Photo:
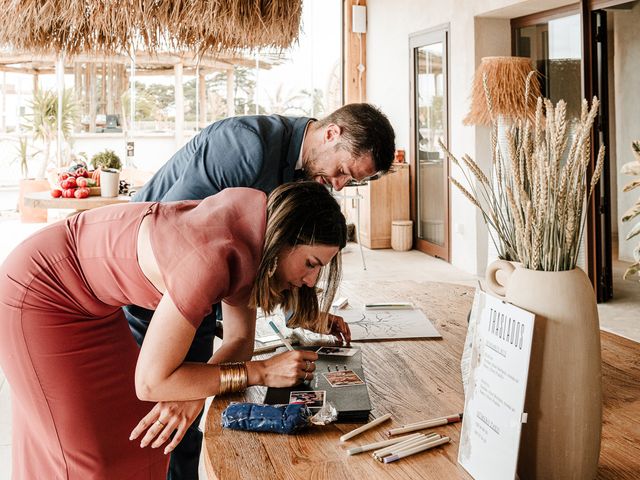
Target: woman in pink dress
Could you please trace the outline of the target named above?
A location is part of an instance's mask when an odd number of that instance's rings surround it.
[[[341,319],[327,315],[341,271],[339,251],[346,243],[346,223],[337,204],[326,189],[313,181],[281,185],[268,198],[260,191],[235,187],[203,200],[166,203],[138,203],[105,207],[85,212],[46,227],[20,244],[0,267],[0,364],[11,386],[13,415],[13,477],[18,479],[55,478],[82,479],[165,479],[169,453],[199,412],[204,398],[250,385],[289,386],[313,377],[315,352],[290,351],[263,361],[251,361],[257,306],[268,313],[280,305],[295,312],[289,324],[349,336],[348,328]],[[221,300],[224,314],[224,341],[207,364],[182,363],[200,321]],[[141,350],[136,345],[120,307],[133,304],[156,310]],[[314,287],[322,271],[327,279],[321,300]],[[238,365],[226,365],[232,361],[244,362]]]

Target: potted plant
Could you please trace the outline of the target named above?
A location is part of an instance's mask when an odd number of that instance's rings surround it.
[[[24,195],[30,193],[49,190],[52,186],[45,176],[50,160],[51,145],[57,140],[58,132],[58,95],[54,90],[41,90],[36,91],[30,103],[31,112],[24,117],[24,127],[33,134],[33,139],[43,143],[43,147],[40,153],[42,157],[40,165],[34,178],[24,178],[20,181],[19,202],[19,208],[22,222],[43,222],[47,220],[47,209],[33,209],[24,207]],[[70,90],[63,92],[61,115],[61,129],[64,142],[72,132],[74,122],[77,115],[77,105]],[[19,151],[23,149],[26,156],[27,144],[20,140]]]
[[[632,143],[632,147],[636,160],[624,164],[621,171],[624,174],[632,176],[640,176],[640,141],[636,141]],[[629,279],[636,274],[640,281],[640,243],[638,243],[633,252],[635,262],[627,268],[624,274],[624,279]],[[634,205],[625,212],[622,217],[622,222],[627,222],[640,215],[640,196],[636,201]],[[630,230],[625,239],[628,240],[640,234],[640,220]],[[640,177],[626,185],[622,191],[626,192],[630,191],[640,186]]]
[[[119,184],[120,170],[122,167],[122,163],[120,159],[114,151],[107,149],[93,156],[91,161],[96,171],[99,171],[100,178],[101,196],[106,197],[114,197],[118,195],[119,191]]]
[[[122,163],[120,159],[117,154],[113,151],[106,148],[105,150],[94,155],[91,160],[92,165],[96,169],[111,169],[120,170],[122,167]]]
[[[15,160],[17,160],[19,164],[21,173],[21,178],[28,178],[28,174],[29,168],[28,161],[30,157],[30,151],[29,146],[28,137],[24,136],[20,136],[18,140],[17,144],[15,148],[16,155]]]
[[[36,178],[44,178],[50,158],[52,144],[57,140],[58,132],[58,94],[54,90],[41,90],[36,91],[30,104],[32,113],[24,116],[27,121],[25,126],[33,132],[34,139],[42,141],[44,146],[42,152],[42,161],[36,174]],[[68,89],[63,92],[62,101],[61,120],[60,124],[62,135],[62,140],[66,141],[72,132],[75,121],[78,114],[78,106],[71,91]]]
[[[566,104],[562,99],[555,105],[547,99],[538,98],[535,119],[519,118],[506,130],[506,150],[496,141],[497,124],[493,123],[491,143],[494,153],[493,170],[487,174],[467,155],[460,162],[441,144],[449,159],[464,171],[466,185],[452,177],[452,182],[481,212],[488,225],[493,226],[502,243],[509,246],[521,265],[516,268],[509,262],[498,260],[488,268],[489,285],[492,290],[499,272],[502,276],[502,292],[506,301],[536,314],[525,407],[529,420],[523,427],[518,469],[519,478],[595,478],[599,453],[602,418],[600,333],[596,300],[592,286],[585,272],[576,266],[590,200],[604,165],[604,147],[600,148],[592,177],[587,178],[587,168],[591,160],[590,140],[599,102],[595,97],[590,108],[584,99],[580,117],[572,124],[566,119]],[[566,445],[581,445],[567,452]]]
[[[15,158],[18,162],[20,166],[22,176],[19,182],[19,191],[17,207],[20,214],[21,221],[24,223],[42,223],[47,221],[47,210],[26,207],[24,203],[24,197],[26,194],[49,190],[50,186],[48,180],[44,179],[37,179],[29,178],[29,161],[35,152],[32,150],[27,136],[21,136],[15,148],[16,154]]]

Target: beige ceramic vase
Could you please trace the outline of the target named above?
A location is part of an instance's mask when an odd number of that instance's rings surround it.
[[[499,259],[487,269],[487,280],[494,293],[502,293],[507,301],[536,315],[525,407],[528,419],[522,430],[518,469],[520,479],[543,479],[547,480],[592,479],[596,477],[600,447],[602,416],[601,359],[599,324],[595,294],[587,276],[581,269],[557,272],[533,271]],[[500,291],[501,283],[505,290]],[[497,285],[499,292],[493,289]]]

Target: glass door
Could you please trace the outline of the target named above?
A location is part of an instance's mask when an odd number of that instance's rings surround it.
[[[448,144],[448,100],[447,47],[448,27],[410,36],[412,109],[411,116],[412,217],[415,227],[417,249],[448,261],[449,257],[449,168],[447,160],[438,144],[439,139]]]
[[[592,139],[592,157],[602,143],[606,148],[605,164],[600,183],[594,189],[593,203],[588,210],[588,219],[577,264],[588,273],[596,289],[598,302],[607,301],[613,294],[611,230],[611,197],[609,176],[610,150],[608,111],[608,81],[609,69],[607,65],[607,14],[602,10],[590,12],[590,22],[584,23],[580,10],[576,7],[512,20],[514,54],[531,58],[541,74],[541,94],[555,102],[561,99],[567,101],[567,115],[570,143],[574,134],[574,125],[580,114],[582,98],[590,98],[592,94],[598,96],[601,103],[599,114],[594,125],[594,135]],[[591,58],[583,58],[583,45],[585,33],[590,42]],[[583,80],[585,62],[589,65],[590,77],[585,87]]]

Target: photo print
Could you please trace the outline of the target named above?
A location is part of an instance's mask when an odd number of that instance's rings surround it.
[[[320,348],[315,352],[319,355],[336,356],[352,356],[356,354],[359,350],[358,348],[340,347],[329,346],[325,346]]]
[[[306,404],[310,408],[320,408],[324,406],[326,394],[326,391],[294,391],[290,393],[289,403],[302,403]]]
[[[352,370],[343,370],[327,373],[323,373],[323,375],[332,387],[340,387],[360,385],[364,385],[364,381]]]

